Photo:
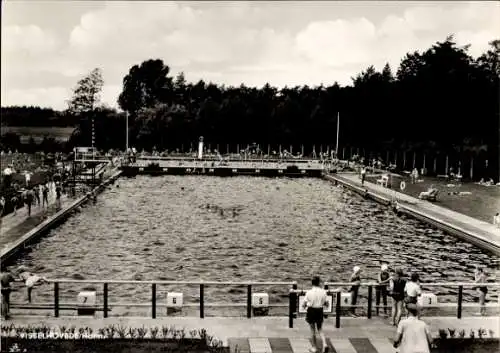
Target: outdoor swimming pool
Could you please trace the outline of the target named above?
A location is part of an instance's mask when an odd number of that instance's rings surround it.
[[[138,280],[299,281],[299,288],[309,286],[311,275],[318,274],[323,280],[348,281],[353,265],[362,266],[362,280],[375,279],[382,261],[420,273],[423,282],[472,281],[474,265],[486,266],[490,275],[495,275],[495,256],[414,220],[397,217],[387,208],[353,194],[326,181],[307,178],[300,179],[247,177],[222,178],[207,176],[167,176],[157,177],[140,176],[121,180],[100,195],[96,204],[90,203],[43,239],[28,253],[14,265],[25,264],[34,271],[52,278]],[[124,285],[110,285],[110,302],[150,302],[150,286]],[[246,287],[215,287],[209,286],[204,290],[207,303],[245,302]],[[158,291],[158,300],[164,300],[166,289],[183,292],[187,302],[198,302],[198,286],[162,286]],[[269,287],[255,289],[269,292],[271,303],[287,303],[288,287]],[[61,288],[61,302],[76,302],[76,293],[86,286],[63,284]],[[52,302],[53,288],[44,285],[35,292],[35,302]],[[456,301],[456,288],[435,288],[440,301]],[[464,289],[464,299],[471,301],[473,291]],[[12,301],[21,301],[23,293],[15,293]],[[496,292],[491,288],[488,298],[496,298]],[[366,288],[359,294],[366,297]]]

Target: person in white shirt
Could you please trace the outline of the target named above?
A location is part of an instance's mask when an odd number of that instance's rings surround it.
[[[306,322],[310,325],[312,337],[312,341],[314,345],[310,352],[317,352],[316,335],[316,330],[321,338],[322,342],[323,352],[327,352],[328,348],[325,337],[322,331],[323,315],[324,315],[323,308],[327,306],[327,294],[325,290],[320,287],[320,278],[316,276],[312,280],[312,288],[306,292],[305,298],[303,306],[307,311],[306,318]]]
[[[364,183],[366,176],[366,168],[363,166],[361,169],[361,182],[363,186],[364,184]]]
[[[28,302],[31,303],[32,301],[32,292],[34,288],[43,284],[48,283],[47,278],[30,272],[25,266],[20,266],[17,272],[19,273],[18,277],[18,281],[24,282],[27,290],[27,294]]]
[[[497,212],[493,219],[493,224],[500,228],[500,213]]]
[[[417,273],[412,273],[410,279],[411,280],[406,283],[404,291],[405,293],[405,301],[406,303],[417,304],[418,300],[418,298],[422,293],[421,288],[419,282],[419,277]]]
[[[432,345],[432,337],[428,325],[417,317],[418,311],[416,304],[409,303],[406,307],[409,315],[408,318],[401,320],[398,326],[396,336],[394,340],[394,348],[399,348],[399,353],[430,353],[430,345]]]

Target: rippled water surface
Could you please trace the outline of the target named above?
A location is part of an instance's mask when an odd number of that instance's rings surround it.
[[[252,177],[221,178],[198,176],[172,176],[154,177],[140,176],[132,179],[121,179],[101,195],[96,204],[89,204],[58,228],[54,230],[18,262],[26,264],[33,270],[52,278],[93,279],[253,281],[299,281],[299,287],[308,286],[313,273],[332,281],[347,281],[354,265],[362,266],[364,279],[375,279],[382,260],[405,269],[419,271],[424,282],[439,281],[472,281],[474,265],[485,265],[490,275],[494,275],[494,256],[475,247],[411,219],[399,218],[384,207],[319,179],[275,179]],[[130,285],[110,286],[111,301],[133,302],[150,300],[150,288]],[[209,287],[204,291],[208,302],[245,301],[245,288]],[[262,289],[270,292],[272,302],[286,303],[287,287]],[[198,287],[173,287],[167,289],[185,292],[185,301],[197,301]],[[437,288],[440,301],[456,301],[456,288]],[[36,300],[52,302],[52,287],[46,286],[37,289]],[[74,300],[77,291],[83,287],[67,284],[62,295]],[[471,299],[470,290],[465,297]]]

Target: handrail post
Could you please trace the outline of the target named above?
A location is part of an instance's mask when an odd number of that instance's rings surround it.
[[[461,285],[459,286],[458,295],[458,301],[457,314],[457,318],[460,319],[461,319],[462,315],[462,304],[463,290],[463,286]]]
[[[372,318],[372,303],[373,287],[374,286],[370,285],[368,287],[368,307],[367,318],[370,319]]]
[[[108,283],[104,283],[103,286],[103,317],[106,318],[108,317]]]
[[[377,286],[376,289],[376,314],[378,317],[380,309],[379,307],[381,302],[381,294],[382,288],[379,286]],[[385,306],[384,309],[385,310],[386,310]]]
[[[155,319],[156,317],[156,283],[153,283],[152,286],[152,318]]]
[[[200,284],[200,318],[204,318],[204,284]]]
[[[336,300],[336,328],[340,328],[340,324],[341,308],[341,292],[339,291],[337,291]]]
[[[248,285],[247,288],[247,318],[251,318],[252,314],[252,301],[251,303],[252,297],[252,285]]]
[[[327,296],[328,298],[328,294],[329,286],[325,284],[324,286],[324,290],[327,292]],[[329,316],[326,314],[324,314],[324,318],[326,318]]]
[[[293,284],[292,287],[292,289],[289,294],[289,328],[293,328],[293,322],[295,314],[296,306],[297,308],[296,299],[296,294],[293,290],[297,290],[297,284]]]
[[[54,315],[55,317],[59,317],[59,284],[58,282],[54,282]]]

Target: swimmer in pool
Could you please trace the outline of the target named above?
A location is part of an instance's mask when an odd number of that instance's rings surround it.
[[[18,270],[18,281],[24,282],[27,290],[27,294],[28,302],[31,303],[32,301],[32,292],[35,287],[48,283],[46,277],[40,276],[29,271],[22,265]]]

